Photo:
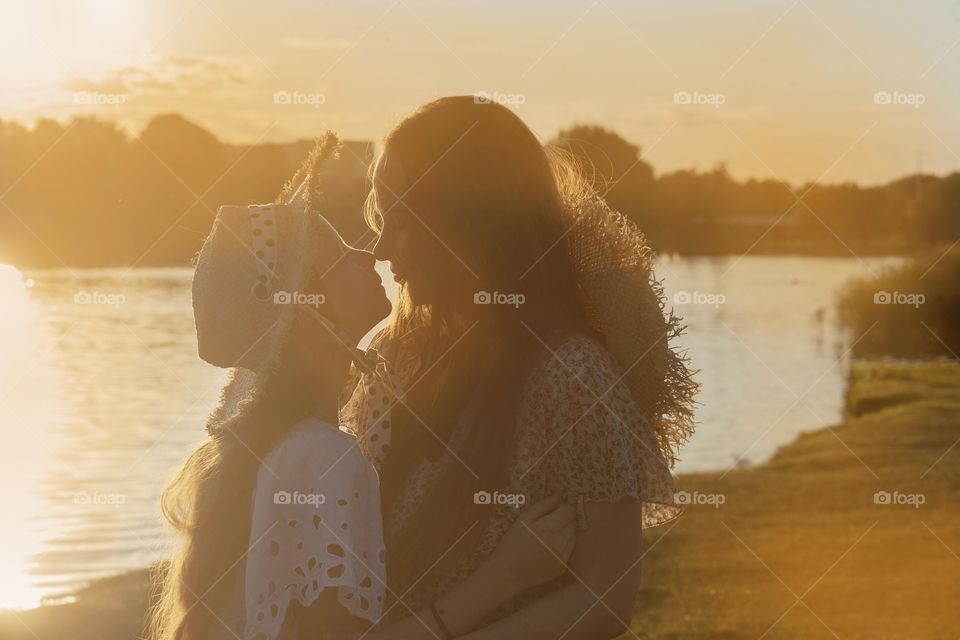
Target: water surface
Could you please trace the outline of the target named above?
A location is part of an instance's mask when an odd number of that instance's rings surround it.
[[[65,592],[92,578],[146,565],[164,554],[167,540],[157,505],[160,489],[189,450],[202,438],[205,417],[216,401],[225,373],[197,359],[190,296],[190,269],[74,270],[19,271],[0,265],[0,422],[4,443],[0,450],[0,498],[5,506],[0,539],[0,607],[33,606],[43,597]],[[841,283],[881,263],[832,258],[747,257],[662,259],[658,270],[677,312],[685,316],[689,330],[682,340],[703,384],[697,436],[684,452],[678,471],[728,468],[738,460],[758,463],[799,433],[839,420],[846,349],[832,323],[832,301]]]

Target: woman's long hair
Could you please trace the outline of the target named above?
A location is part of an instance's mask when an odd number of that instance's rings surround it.
[[[467,435],[464,441],[453,444],[460,462],[452,463],[435,490],[418,507],[416,531],[393,540],[387,527],[388,571],[393,589],[401,592],[421,578],[421,573],[443,554],[445,567],[474,543],[481,527],[465,538],[464,549],[446,555],[453,543],[491,510],[474,504],[475,491],[503,490],[515,433],[519,396],[526,370],[545,353],[544,345],[565,332],[590,333],[583,300],[564,241],[571,222],[564,209],[565,198],[580,195],[587,188],[560,150],[545,148],[529,128],[509,109],[465,95],[431,101],[400,122],[384,141],[387,163],[399,163],[410,187],[402,199],[417,221],[416,259],[435,276],[417,285],[426,302],[413,299],[403,285],[384,337],[388,357],[399,340],[422,356],[419,375],[430,372],[408,392],[406,405],[394,408],[391,447],[380,476],[386,510],[406,477],[424,457],[436,458],[445,452],[438,439],[446,439],[458,423]],[[522,305],[483,305],[476,326],[477,309],[463,310],[476,293],[522,295]],[[367,222],[379,231],[382,216],[374,192],[367,201]]]

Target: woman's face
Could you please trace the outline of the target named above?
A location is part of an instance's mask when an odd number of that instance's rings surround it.
[[[373,254],[377,260],[388,261],[395,280],[399,285],[405,285],[414,303],[426,302],[426,293],[431,274],[422,266],[428,261],[421,259],[421,250],[416,248],[421,235],[422,223],[403,199],[409,188],[408,181],[399,163],[390,161],[386,150],[378,159],[374,170],[373,187],[382,223],[379,237],[373,249]]]

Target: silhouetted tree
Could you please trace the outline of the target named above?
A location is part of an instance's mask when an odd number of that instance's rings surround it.
[[[581,124],[562,130],[551,142],[556,146],[569,152],[575,159],[598,193],[602,194],[610,205],[635,221],[650,235],[655,235],[654,220],[649,215],[649,200],[652,196],[655,186],[653,170],[649,164],[642,160],[640,147],[629,142],[616,133],[601,126]]]
[[[940,180],[930,182],[921,195],[916,206],[913,225],[917,238],[926,243],[951,243],[960,238],[960,173],[955,172]]]
[[[271,201],[313,145],[309,140],[281,144],[229,145],[177,114],[155,116],[136,138],[116,125],[90,117],[78,117],[64,123],[42,118],[31,129],[15,122],[0,121],[0,191],[0,261],[26,266],[77,266],[186,264],[202,243],[219,205]],[[710,171],[683,170],[656,177],[636,145],[603,126],[582,124],[561,131],[552,143],[572,154],[610,204],[638,223],[658,250],[697,254],[790,252],[840,255],[901,252],[955,241],[960,235],[960,173],[946,177],[912,175],[883,185],[865,187],[856,184],[787,186],[776,180],[734,181],[721,164]],[[360,212],[369,187],[367,171],[374,156],[371,142],[350,142],[339,159],[323,166],[326,213],[351,242],[371,239]]]

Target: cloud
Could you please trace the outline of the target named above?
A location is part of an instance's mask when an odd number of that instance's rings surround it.
[[[145,58],[144,62],[119,68],[100,79],[77,77],[66,85],[69,90],[95,93],[131,95],[195,94],[210,95],[226,93],[236,89],[252,85],[263,75],[264,69],[258,62],[244,59],[210,55],[202,56],[183,54],[167,54]]]

